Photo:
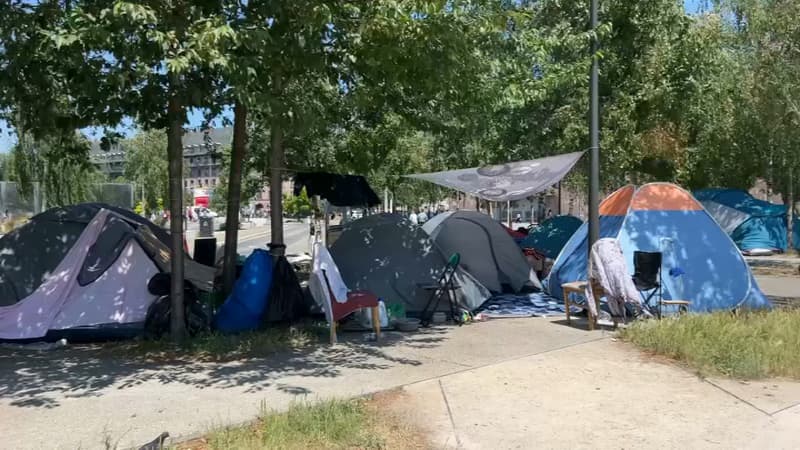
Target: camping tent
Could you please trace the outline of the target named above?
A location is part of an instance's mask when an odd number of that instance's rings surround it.
[[[692,311],[707,311],[729,309],[741,306],[756,308],[769,307],[769,302],[760,290],[742,255],[728,236],[690,193],[673,184],[653,183],[637,188],[628,185],[611,194],[600,205],[600,237],[614,237],[619,239],[631,273],[633,273],[633,251],[659,251],[663,253],[663,294],[665,299],[690,300]],[[588,227],[585,223],[572,237],[556,260],[549,276],[548,287],[551,295],[562,297],[560,286],[564,283],[587,279],[587,241]]]
[[[529,232],[528,236],[519,243],[522,248],[531,248],[536,250],[548,258],[555,259],[572,236],[582,225],[582,221],[576,217],[569,215],[562,215],[549,218],[536,228]]]
[[[745,254],[761,250],[785,252],[787,248],[787,207],[754,198],[746,191],[731,189],[705,189],[694,192],[695,196],[718,223],[731,237],[736,244]]]
[[[0,339],[15,340],[64,337],[94,338],[98,339],[136,335],[142,331],[148,308],[156,298],[147,289],[148,282],[154,274],[169,271],[169,234],[148,221],[128,211],[101,204],[83,204],[52,209],[33,217],[28,223],[0,238]],[[213,270],[187,260],[186,276],[204,289],[213,277]]]
[[[448,255],[457,252],[461,254],[462,267],[490,291],[497,293],[508,291],[518,292],[527,287],[541,287],[538,279],[527,262],[521,250],[501,224],[487,215],[474,211],[461,210],[437,215],[422,227],[430,236],[433,241],[443,254]]]
[[[330,252],[347,286],[353,290],[370,290],[389,304],[402,302],[407,312],[413,313],[422,312],[428,299],[428,293],[419,288],[417,284],[435,282],[446,264],[446,260],[423,230],[401,216],[393,214],[376,214],[345,224],[342,233],[330,248]],[[461,287],[458,291],[459,301],[464,307],[473,310],[480,306],[491,294],[467,273],[459,272],[456,277]],[[440,309],[447,308],[446,302],[441,302]]]

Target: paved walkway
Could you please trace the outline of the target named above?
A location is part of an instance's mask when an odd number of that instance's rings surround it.
[[[19,355],[0,349],[0,433],[4,448],[102,448],[107,440],[124,448],[149,441],[166,429],[174,436],[187,436],[216,426],[253,419],[262,407],[283,409],[294,400],[352,396],[403,386],[409,398],[396,406],[430,432],[436,447],[491,448],[667,447],[702,448],[752,447],[759,442],[762,448],[797,448],[796,433],[789,428],[800,426],[800,389],[796,383],[743,384],[728,381],[706,382],[672,366],[649,361],[627,346],[611,340],[612,333],[567,326],[559,319],[502,319],[460,327],[439,328],[412,335],[388,333],[380,344],[361,342],[358,333],[346,344],[262,359],[223,363],[182,363],[166,364],[100,359],[94,353],[79,349]]]
[[[466,371],[405,387],[408,398],[397,406],[401,415],[409,418],[429,433],[435,448],[520,448],[607,449],[634,448],[670,449],[795,449],[800,447],[800,383],[774,382],[743,383],[727,380],[703,380],[675,366],[650,361],[626,344],[606,339]]]
[[[756,279],[759,286],[766,295],[771,297],[794,298],[800,298],[800,277],[773,276],[761,275],[757,275]]]

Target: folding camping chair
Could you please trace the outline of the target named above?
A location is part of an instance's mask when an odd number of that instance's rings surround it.
[[[420,316],[422,326],[426,327],[431,323],[431,319],[442,299],[446,297],[449,304],[451,317],[457,323],[461,325],[461,321],[457,313],[457,300],[455,292],[459,287],[454,278],[457,269],[460,263],[460,253],[453,253],[444,268],[437,282],[427,284],[421,283],[416,286],[427,291],[431,291],[428,301]]]
[[[652,311],[655,307],[657,311],[657,315],[660,319],[663,298],[662,291],[662,280],[661,276],[662,260],[662,252],[654,252],[634,251],[634,274],[632,278],[636,288],[642,297],[644,306]],[[651,302],[657,295],[658,301],[657,305],[652,305]]]

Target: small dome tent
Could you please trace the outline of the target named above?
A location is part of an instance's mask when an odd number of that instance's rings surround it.
[[[755,198],[743,190],[714,188],[695,191],[694,195],[703,205],[706,209],[745,254],[762,251],[786,252],[788,246],[787,235],[787,206],[775,204]]]
[[[509,291],[519,292],[529,288],[540,288],[541,284],[525,258],[520,248],[502,225],[487,215],[476,211],[460,210],[453,212],[439,214],[422,227],[429,235],[438,248],[445,254],[460,253],[463,268],[488,289],[496,294]]]
[[[667,183],[652,183],[637,188],[631,185],[623,187],[610,195],[600,204],[600,238],[611,237],[619,239],[630,273],[633,273],[633,255],[635,251],[663,252],[662,278],[664,299],[690,300],[690,311],[705,312],[743,307],[752,308],[769,308],[770,303],[759,288],[742,255],[730,238],[690,193],[675,185]],[[560,287],[563,283],[587,279],[588,224],[584,224],[571,238],[555,262],[547,282],[549,293],[557,298],[562,296]]]
[[[0,238],[0,340],[56,339],[61,337],[94,340],[134,336],[143,332],[148,308],[157,298],[147,290],[148,282],[156,273],[169,271],[169,233],[132,212],[102,204],[81,204],[51,209],[33,217],[23,226]],[[208,289],[214,270],[186,260],[186,277],[201,289]]]
[[[413,315],[422,311],[428,300],[429,292],[419,288],[417,284],[428,284],[436,282],[447,262],[448,255],[443,255],[423,230],[400,215],[384,213],[368,216],[345,224],[341,234],[330,248],[330,252],[348,288],[355,290],[368,290],[380,297],[387,303],[402,303],[407,311]],[[475,310],[490,297],[489,291],[468,274],[460,270],[455,275],[460,288],[457,292],[458,300],[466,309]],[[438,307],[443,310],[449,308],[444,300]]]

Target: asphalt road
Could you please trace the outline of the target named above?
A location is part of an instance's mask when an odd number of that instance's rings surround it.
[[[284,222],[284,241],[287,246],[286,254],[299,254],[310,252],[309,243],[309,228],[307,224],[295,222]],[[254,249],[261,248],[265,248],[270,241],[271,234],[269,225],[247,229],[240,230],[237,248],[238,252],[243,255],[249,255]]]
[[[270,223],[256,226],[246,224],[243,228],[239,230],[237,250],[240,254],[247,255],[253,250],[257,248],[266,248],[271,239],[270,227]],[[284,223],[284,242],[287,246],[287,254],[301,254],[306,252],[310,252],[309,233],[309,228],[307,224],[294,221],[288,221]],[[197,230],[190,228],[187,232],[187,239],[190,251],[194,248],[193,241],[197,234]],[[218,247],[224,246],[225,234],[222,230],[213,234],[217,240]]]

